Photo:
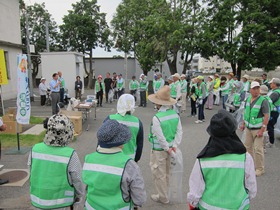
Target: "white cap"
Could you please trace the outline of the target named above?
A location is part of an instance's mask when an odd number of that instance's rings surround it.
[[[40,81],[46,80],[43,76]]]
[[[267,94],[268,92],[268,87],[265,85],[261,85],[260,88],[260,93],[263,94]]]
[[[177,78],[180,79],[181,78],[179,74],[177,73],[176,73],[173,75],[172,76]]]
[[[260,87],[260,84],[258,82],[254,81],[251,83],[251,87],[250,85],[251,88]]]
[[[270,83],[274,83],[280,85],[280,79],[278,78],[272,78],[272,80],[268,82]]]

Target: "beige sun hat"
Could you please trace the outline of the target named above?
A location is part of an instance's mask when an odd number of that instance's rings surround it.
[[[176,73],[172,76],[178,78],[179,79],[182,77],[178,74],[180,73]]]
[[[267,86],[265,85],[261,85],[260,88],[260,94],[265,95],[267,94],[269,90]]]
[[[148,96],[148,99],[152,102],[156,104],[163,105],[174,105],[176,102],[176,100],[170,97],[170,87],[166,85],[161,88],[160,88],[156,94],[152,94]]]
[[[244,78],[248,80],[249,80],[250,76],[246,74],[241,78]]]

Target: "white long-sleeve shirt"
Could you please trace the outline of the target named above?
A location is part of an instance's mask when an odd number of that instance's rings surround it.
[[[203,176],[201,170],[199,162],[199,160],[197,159],[191,173],[189,180],[189,192],[187,195],[187,200],[192,206],[197,207],[205,189],[205,184]],[[257,187],[255,171],[254,163],[252,158],[250,154],[246,152],[245,171],[245,188],[248,189],[249,199],[253,199],[256,195],[257,191]]]
[[[154,116],[152,120],[152,133],[156,136],[158,141],[162,148],[166,151],[168,151],[169,147],[169,146],[168,142],[167,142],[160,125],[160,122],[156,116]],[[173,147],[176,147],[181,143],[182,139],[182,134],[183,134],[181,122],[179,117],[179,122],[178,122],[176,134],[174,140]],[[159,112],[166,112],[166,111],[171,108],[168,106],[161,106],[161,109],[160,107]]]
[[[46,84],[45,84],[41,82],[39,85],[39,91],[40,95],[46,95],[47,89],[47,88]]]

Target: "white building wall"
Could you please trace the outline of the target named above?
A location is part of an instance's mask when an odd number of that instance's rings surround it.
[[[0,3],[0,49],[2,49],[6,52],[7,58],[7,64],[8,72],[9,76],[8,85],[2,85],[2,89],[3,91],[2,96],[4,100],[14,98],[17,96],[17,55],[22,52],[21,47],[20,17],[19,12],[19,0],[1,0]]]
[[[75,96],[75,92],[74,88],[75,86],[76,76],[80,76],[83,83],[83,87],[82,94],[84,91],[84,77],[83,56],[82,54],[73,52],[51,52],[49,53],[40,53],[41,55],[41,59],[42,77],[46,78],[46,83],[49,87],[49,84],[52,79],[52,77],[53,73],[57,73],[59,71],[63,72],[62,73],[62,77],[63,77],[65,81],[65,85],[71,98]]]

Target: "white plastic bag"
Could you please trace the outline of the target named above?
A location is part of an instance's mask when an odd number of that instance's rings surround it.
[[[110,103],[113,102],[114,92],[112,89],[110,89],[108,95],[108,100]]]
[[[246,128],[242,133],[242,135],[241,140],[243,144],[245,143],[246,139]]]
[[[183,203],[182,185],[183,173],[183,161],[182,154],[179,148],[177,148],[176,153],[172,153],[170,163],[170,169],[169,188],[169,200],[171,204],[179,204]]]

